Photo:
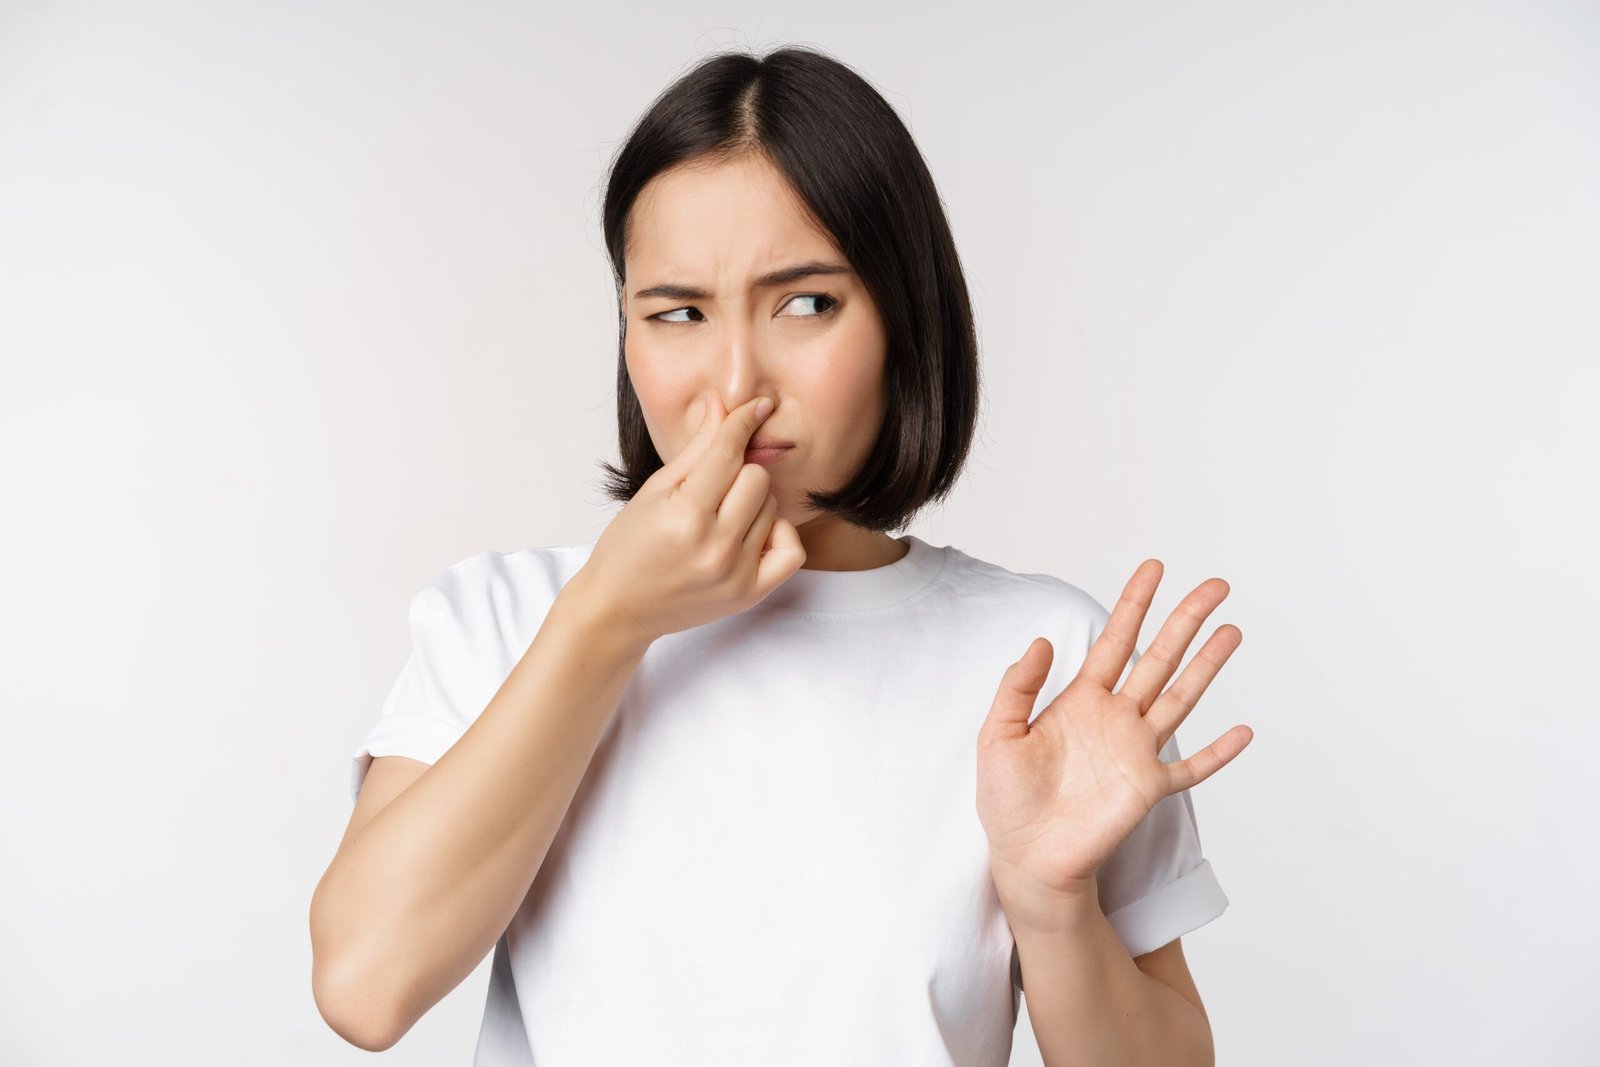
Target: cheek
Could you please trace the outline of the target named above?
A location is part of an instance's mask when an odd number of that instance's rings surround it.
[[[674,369],[683,363],[653,349],[642,338],[638,344],[630,337],[625,341],[624,358],[630,383],[637,398],[650,440],[663,460],[669,460],[681,450],[692,435],[692,428],[685,428],[685,412],[697,388],[694,376]]]
[[[625,351],[625,363],[628,374],[628,379],[638,401],[648,436],[659,454],[666,458],[661,449],[670,442],[663,439],[661,423],[658,414],[662,409],[659,385],[650,374],[648,360],[640,360],[633,349],[630,341]]]
[[[832,478],[841,475],[859,465],[881,429],[882,405],[877,399],[875,383],[869,380],[857,380],[848,375],[834,377],[819,377],[803,385],[796,399],[805,405],[807,414],[804,424],[810,447],[810,463],[816,464],[812,476]]]
[[[882,420],[884,400],[883,377],[884,356],[868,347],[851,345],[830,353],[829,358],[818,364],[819,372],[809,376],[806,385],[809,407],[815,412],[823,413],[832,430],[831,437],[854,451],[875,439]]]
[[[696,388],[695,361],[690,353],[654,342],[650,337],[629,335],[624,344],[624,360],[629,379],[642,405],[658,409],[664,405],[669,407],[681,400],[685,393]]]
[[[645,358],[644,346],[633,336],[634,328],[631,324],[629,334],[625,339],[623,349],[624,364],[630,381],[637,392],[642,396],[651,388],[650,373],[651,361]]]
[[[663,380],[660,370],[661,361],[652,358],[647,346],[636,342],[631,337],[626,341],[624,357],[629,381],[645,414],[647,423],[655,425],[655,413],[661,410],[670,390],[670,383]]]

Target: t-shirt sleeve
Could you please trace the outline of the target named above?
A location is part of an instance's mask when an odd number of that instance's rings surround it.
[[[1229,903],[1208,860],[1203,854],[1191,790],[1183,790],[1161,799],[1098,869],[1096,878],[1100,907],[1131,957],[1153,951],[1219,917]],[[1083,657],[1104,627],[1110,613],[1097,604],[1089,643],[1081,647]],[[1159,750],[1159,759],[1168,763],[1183,759],[1175,732]],[[1117,685],[1124,683],[1141,655],[1136,647]],[[1020,964],[1014,948],[1012,975],[1017,988],[1022,988]]]
[[[411,650],[396,679],[391,684],[377,720],[352,756],[350,787],[352,802],[357,798],[373,758],[399,754],[431,765],[451,747],[474,721],[490,697],[481,666],[472,662],[460,612],[444,592],[443,579],[436,579],[413,594],[407,611]]]

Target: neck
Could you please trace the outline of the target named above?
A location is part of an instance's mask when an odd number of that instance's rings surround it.
[[[808,555],[803,569],[830,571],[849,571],[870,569],[890,565],[907,555],[908,547],[888,534],[855,526],[834,515],[820,515],[796,528]]]

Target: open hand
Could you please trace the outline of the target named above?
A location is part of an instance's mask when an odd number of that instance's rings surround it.
[[[1010,893],[1041,902],[1095,893],[1094,874],[1161,799],[1202,782],[1239,754],[1254,736],[1250,727],[1237,724],[1204,749],[1180,761],[1162,763],[1158,754],[1243,638],[1240,630],[1230,624],[1218,628],[1169,689],[1163,690],[1204,621],[1230,591],[1221,578],[1208,579],[1183,599],[1118,691],[1112,691],[1126,666],[1163,571],[1161,561],[1150,559],[1138,566],[1076,676],[1031,724],[1029,720],[1054,656],[1050,641],[1038,637],[1006,672],[978,738],[977,807],[990,844],[991,871]]]

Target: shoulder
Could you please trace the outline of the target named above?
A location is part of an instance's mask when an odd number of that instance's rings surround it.
[[[1109,617],[1109,611],[1080,586],[1054,574],[1028,571],[1016,571],[952,548],[953,566],[948,568],[948,580],[965,587],[962,591],[970,595],[990,596],[1012,609],[1046,614],[1055,627],[1097,633]]]
[[[595,542],[522,548],[510,551],[486,550],[450,563],[412,595],[412,612],[442,613],[460,634],[511,637],[537,628],[561,589],[589,557]]]
[[[557,592],[586,560],[593,549],[594,542],[523,548],[509,551],[486,550],[453,562],[437,574],[427,585],[449,600],[478,597],[487,593],[507,597],[529,596]]]

